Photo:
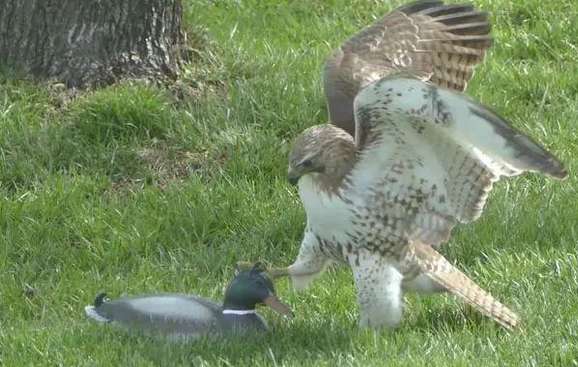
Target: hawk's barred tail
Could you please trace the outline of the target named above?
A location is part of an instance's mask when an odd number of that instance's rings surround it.
[[[419,266],[420,270],[426,273],[433,279],[445,287],[451,292],[482,313],[491,318],[504,327],[509,330],[514,329],[519,323],[519,319],[518,315],[509,309],[480,287],[466,275],[450,263],[431,246],[417,243],[418,244],[412,244],[408,253],[409,260],[414,262]]]

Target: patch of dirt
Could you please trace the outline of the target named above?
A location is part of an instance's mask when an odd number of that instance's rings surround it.
[[[142,168],[142,172],[147,173],[140,177],[127,177],[114,181],[109,191],[117,193],[123,191],[133,191],[141,189],[146,185],[151,185],[164,190],[169,184],[180,183],[184,181],[194,174],[208,175],[211,171],[206,167],[212,163],[223,164],[224,159],[211,159],[208,152],[194,152],[172,148],[158,144],[151,146],[138,149],[136,153]]]
[[[207,158],[205,153],[195,153],[187,151],[170,151],[165,149],[153,148],[142,148],[137,153],[139,157],[142,161],[152,173],[161,186],[169,181],[180,180],[188,177],[193,172],[200,169]]]

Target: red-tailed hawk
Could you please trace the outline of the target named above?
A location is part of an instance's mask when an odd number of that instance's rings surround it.
[[[346,262],[353,271],[360,309],[360,326],[398,326],[402,312],[402,294],[404,290],[433,291],[445,289],[458,295],[506,327],[514,327],[518,321],[517,316],[477,286],[433,248],[449,239],[451,229],[458,223],[469,223],[480,216],[493,183],[505,176],[514,176],[527,171],[541,172],[560,179],[567,175],[559,161],[527,136],[515,130],[497,114],[461,94],[472,74],[474,66],[480,62],[491,43],[487,14],[476,10],[470,5],[445,5],[440,1],[417,1],[397,9],[346,42],[327,61],[324,75],[325,89],[331,123],[308,128],[296,139],[289,160],[289,180],[299,186],[299,193],[307,214],[307,225],[297,260],[287,270],[297,288],[303,288],[332,261]]]

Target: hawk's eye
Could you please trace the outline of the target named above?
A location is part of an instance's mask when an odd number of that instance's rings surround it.
[[[300,163],[300,167],[301,166],[305,168],[310,168],[312,165],[312,161],[309,159],[307,159],[303,161]]]

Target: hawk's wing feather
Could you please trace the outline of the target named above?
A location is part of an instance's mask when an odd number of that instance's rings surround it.
[[[351,172],[352,186],[360,192],[366,192],[376,197],[368,202],[381,202],[387,212],[404,222],[404,230],[417,236],[424,243],[434,245],[446,240],[456,221],[467,222],[477,219],[481,213],[492,184],[502,176],[514,176],[526,171],[538,171],[557,178],[564,178],[567,174],[559,161],[543,148],[528,137],[512,128],[506,121],[490,110],[459,93],[434,86],[416,79],[394,76],[369,85],[360,92],[355,101],[356,125],[356,143],[358,151],[358,160]]]
[[[474,67],[483,60],[487,49],[491,46],[490,26],[487,13],[478,11],[471,5],[458,4],[454,5],[444,5],[442,1],[425,1],[421,0],[401,7],[389,13],[348,40],[327,59],[324,70],[324,86],[331,122],[351,133],[354,129],[353,112],[353,101],[359,90],[368,84],[398,71],[408,71],[440,86],[463,91],[472,75]]]
[[[422,272],[426,273],[434,280],[445,287],[449,292],[456,295],[464,301],[485,315],[491,318],[507,329],[513,329],[518,325],[519,321],[518,315],[505,306],[484,290],[466,275],[450,263],[440,254],[428,245],[420,243],[413,243],[409,245],[407,254],[405,260],[418,266]]]

